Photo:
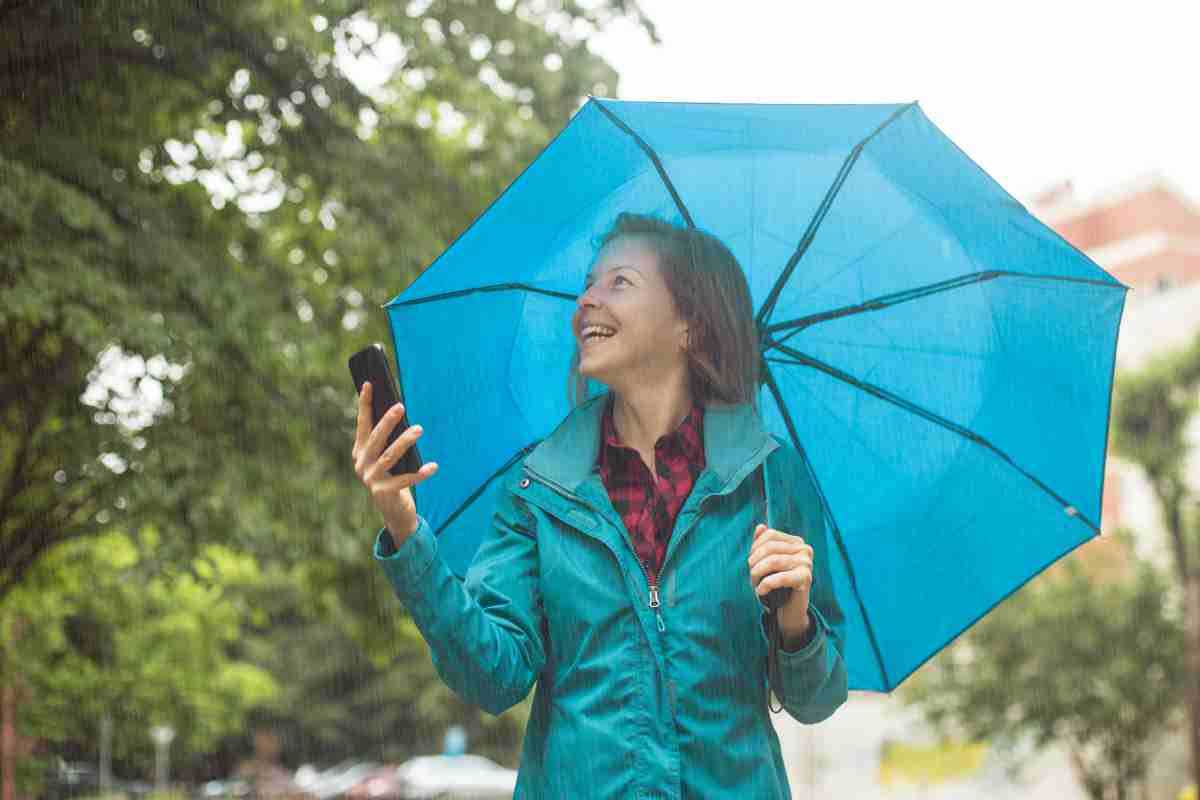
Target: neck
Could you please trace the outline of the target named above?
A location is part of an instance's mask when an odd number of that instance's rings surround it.
[[[666,386],[656,385],[644,386],[614,394],[613,419],[617,434],[623,444],[633,447],[643,454],[653,454],[654,447],[659,438],[676,430],[690,412],[693,400],[685,381]]]

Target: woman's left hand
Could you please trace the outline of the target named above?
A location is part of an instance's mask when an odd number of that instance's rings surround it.
[[[756,529],[748,561],[751,583],[760,599],[774,589],[787,587],[793,590],[787,603],[777,610],[779,627],[786,641],[800,641],[807,633],[810,622],[808,614],[813,566],[813,548],[806,543],[802,537],[791,535],[759,524]]]

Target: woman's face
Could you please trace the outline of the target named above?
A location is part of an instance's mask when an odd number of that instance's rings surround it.
[[[654,380],[686,366],[686,356],[682,347],[687,326],[678,316],[674,301],[659,270],[655,253],[639,236],[626,235],[609,242],[599,252],[588,276],[573,319],[574,332],[580,351],[580,373],[619,391],[624,387]],[[585,337],[586,327],[593,323],[605,326],[616,333],[608,338]]]

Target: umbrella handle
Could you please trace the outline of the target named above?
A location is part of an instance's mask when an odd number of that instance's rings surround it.
[[[770,591],[762,603],[771,611],[775,611],[790,600],[793,589],[790,587],[782,587]]]

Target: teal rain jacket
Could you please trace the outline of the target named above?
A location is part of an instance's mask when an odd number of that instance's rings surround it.
[[[537,681],[521,757],[514,798],[790,798],[779,742],[768,711],[767,639],[764,610],[750,582],[748,559],[757,522],[803,538],[814,548],[814,575],[809,604],[819,631],[800,652],[779,652],[782,686],[774,689],[787,713],[804,724],[827,719],[847,699],[847,674],[843,658],[843,615],[832,591],[828,540],[819,498],[796,450],[765,430],[752,404],[705,407],[703,432],[706,463],[678,515],[660,572],[660,605],[652,608],[647,579],[598,472],[594,472],[604,395],[596,396],[571,411],[552,433],[501,475],[494,516],[464,581],[455,576],[438,555],[437,540],[423,516],[415,533],[395,549],[386,528],[377,535],[373,554],[430,647],[433,663],[442,680],[465,700],[498,715],[524,699]]]

